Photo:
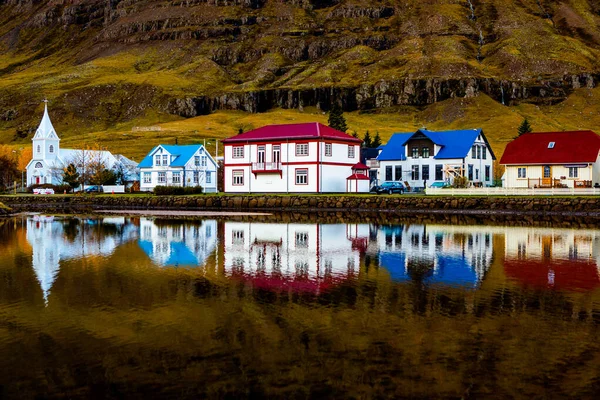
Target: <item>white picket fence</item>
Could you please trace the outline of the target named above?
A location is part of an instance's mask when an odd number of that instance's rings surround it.
[[[581,196],[600,195],[600,188],[509,188],[495,187],[493,188],[469,188],[465,189],[447,188],[428,188],[424,191],[426,195],[459,196],[545,196],[549,195],[566,196]]]

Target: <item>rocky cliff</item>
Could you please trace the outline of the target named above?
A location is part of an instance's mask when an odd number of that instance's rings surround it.
[[[600,76],[600,3],[594,0],[405,0],[0,0],[0,127],[16,127],[44,95],[56,101],[64,115],[90,115],[91,119],[110,123],[136,117],[150,108],[187,117],[205,114],[218,109],[238,109],[257,113],[274,107],[295,108],[314,106],[327,110],[332,101],[339,101],[346,110],[367,110],[401,105],[420,106],[455,97],[471,97],[483,92],[500,103],[528,102],[545,105],[560,102],[576,88],[596,86]]]

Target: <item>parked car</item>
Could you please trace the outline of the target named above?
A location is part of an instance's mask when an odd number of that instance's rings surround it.
[[[446,188],[451,186],[449,183],[445,182],[434,182],[428,187],[433,188]]]
[[[390,194],[394,193],[398,193],[403,194],[406,190],[405,186],[400,182],[392,181],[386,181],[377,187],[376,192],[378,194],[386,193]]]
[[[84,189],[84,192],[87,193],[103,193],[103,189],[102,186],[94,185],[95,186],[90,186]]]

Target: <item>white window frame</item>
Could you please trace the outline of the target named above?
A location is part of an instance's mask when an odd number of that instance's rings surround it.
[[[518,172],[517,177],[519,179],[526,179],[527,177],[527,168],[525,167],[519,167],[517,168]]]
[[[211,171],[207,171],[205,177],[206,183],[212,183],[212,175]]]
[[[579,167],[568,167],[568,174],[569,178],[577,178],[579,177],[578,174]]]
[[[308,156],[309,154],[309,143],[297,143],[295,149],[296,147],[295,155],[298,156]]]
[[[232,186],[243,186],[244,184],[244,170],[233,170],[232,173]]]
[[[207,165],[207,156],[203,155],[201,158],[201,165],[202,167],[206,167]]]
[[[158,178],[157,182],[160,183],[166,183],[166,172],[158,172]]]
[[[193,182],[197,184],[199,181],[199,173],[198,171],[194,171],[193,174]]]
[[[330,157],[332,156],[332,143],[325,143],[325,156]]]
[[[244,158],[244,146],[232,146],[232,158],[237,158],[235,159]]]
[[[300,168],[295,170],[295,179],[296,185],[308,185],[308,169],[304,168]]]
[[[156,155],[155,158],[155,164],[156,166],[160,166],[162,165],[161,162],[161,155]]]
[[[169,165],[169,159],[168,155],[163,155],[163,166],[165,166]]]
[[[152,183],[152,177],[150,172],[144,172],[144,183],[148,184],[151,183]]]
[[[172,172],[172,182],[175,183],[181,183],[181,172],[177,171],[173,171],[175,172]]]
[[[55,146],[51,145],[49,147],[49,153],[54,153],[54,147]]]
[[[200,166],[200,156],[194,156],[194,166]]]
[[[348,158],[355,158],[355,146],[353,145],[348,145]]]

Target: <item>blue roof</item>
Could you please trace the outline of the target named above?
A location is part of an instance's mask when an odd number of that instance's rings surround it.
[[[433,157],[436,159],[459,159],[467,156],[473,144],[482,131],[481,129],[473,129],[442,131],[432,131],[425,129],[421,129],[414,133],[397,133],[393,135],[377,159],[381,161],[392,160],[406,160],[404,146],[411,137],[419,132],[431,139],[435,144],[441,146],[440,151]]]
[[[151,150],[145,158],[139,163],[139,168],[149,168],[153,166],[153,162],[152,157],[153,153],[160,147],[161,147],[165,150],[172,155],[178,157],[168,166],[175,167],[184,167],[187,162],[191,159],[198,150],[198,149],[203,148],[203,145],[200,144],[196,145],[161,145],[157,146]],[[212,161],[212,159],[208,153],[209,152],[205,152],[209,157]]]
[[[404,145],[406,142],[414,133],[394,133],[388,142],[383,148],[377,159],[381,161],[392,160],[398,160],[402,161],[406,159]]]
[[[170,254],[169,259],[165,262],[163,266],[198,266],[201,262],[184,243],[178,242],[172,242],[169,244],[170,250]],[[139,240],[138,242],[141,249],[150,257],[152,257],[154,253],[153,245],[151,241]]]

